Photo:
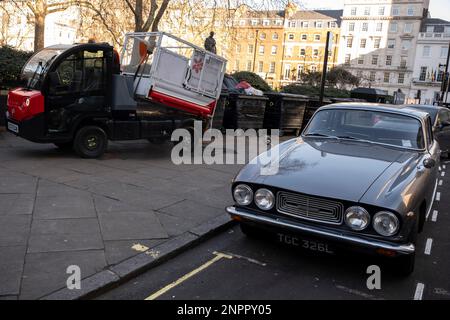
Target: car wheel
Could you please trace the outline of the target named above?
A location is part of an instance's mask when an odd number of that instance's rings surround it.
[[[104,130],[99,127],[95,126],[87,126],[80,129],[77,133],[74,142],[74,148],[76,152],[80,157],[85,158],[97,158],[101,156],[105,151],[107,147],[108,141],[107,136]]]
[[[402,276],[408,276],[412,273],[413,273],[415,265],[415,254],[410,254],[412,255],[408,255],[396,258],[396,273],[397,273]]]
[[[72,148],[73,146],[73,141],[69,141],[71,142],[59,143],[54,143],[54,144],[58,149],[63,150],[68,150]]]
[[[254,227],[244,223],[240,223],[240,228],[243,234],[244,233],[246,236],[251,237],[256,237],[260,236],[261,232],[258,228]]]

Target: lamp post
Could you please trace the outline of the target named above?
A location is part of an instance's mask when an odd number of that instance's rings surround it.
[[[257,47],[258,36],[259,30],[257,29],[256,31],[254,47],[254,53],[253,60],[252,71],[255,72],[256,57]]]
[[[329,51],[330,43],[332,40],[332,33],[329,31],[327,31],[327,35],[326,39],[325,50],[323,67],[321,83],[319,100],[319,104],[322,105],[324,96],[324,92],[326,80],[326,76],[327,70]]]
[[[448,96],[448,84],[449,80],[448,73],[448,69],[450,57],[450,42],[448,51],[447,56],[445,67],[445,71],[443,75],[441,89],[440,102],[441,106],[444,101],[444,95],[447,90],[447,95],[445,96]],[[440,67],[444,65],[439,64],[439,68]]]

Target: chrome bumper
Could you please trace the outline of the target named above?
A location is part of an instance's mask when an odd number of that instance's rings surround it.
[[[256,214],[251,211],[233,206],[230,206],[225,209],[230,215],[240,217],[245,220],[266,225],[290,229],[294,231],[297,231],[326,238],[340,242],[351,244],[374,249],[384,249],[394,251],[401,254],[413,254],[415,251],[415,244],[407,244],[400,245],[386,243],[375,239],[369,240],[360,237],[344,235],[338,232],[326,231],[315,227],[303,225],[298,223],[285,221],[285,220]]]

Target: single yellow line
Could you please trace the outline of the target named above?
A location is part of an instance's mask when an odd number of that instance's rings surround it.
[[[234,257],[218,252],[214,252],[215,256],[215,257],[199,267],[188,273],[182,277],[166,286],[148,297],[144,300],[154,300],[170,290],[197,274],[206,269],[216,262],[224,258],[228,259],[232,259]]]

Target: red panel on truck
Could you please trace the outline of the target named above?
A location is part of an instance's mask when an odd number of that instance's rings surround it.
[[[210,116],[213,114],[216,103],[215,99],[208,105],[204,106],[197,104],[178,98],[171,96],[152,90],[148,96],[153,100],[171,107],[190,113],[204,117]]]
[[[8,94],[7,106],[10,118],[17,121],[21,121],[29,119],[36,115],[44,112],[44,98],[40,91],[32,90],[28,90],[20,88],[10,91]]]

